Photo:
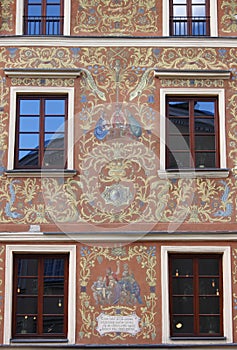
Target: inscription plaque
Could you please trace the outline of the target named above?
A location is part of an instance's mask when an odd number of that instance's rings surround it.
[[[113,316],[102,313],[97,317],[98,325],[96,329],[99,333],[102,336],[107,333],[128,333],[134,336],[140,331],[139,325],[139,321],[140,319],[135,313],[130,315],[122,316],[124,315],[119,315]]]

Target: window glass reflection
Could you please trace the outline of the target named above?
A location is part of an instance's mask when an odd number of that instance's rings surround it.
[[[213,101],[195,101],[194,104],[194,112],[195,116],[214,116],[215,108],[215,102]]]
[[[40,113],[40,101],[38,100],[27,100],[24,99],[20,100],[20,115],[39,115]]]
[[[65,100],[61,100],[57,99],[53,100],[54,99],[49,99],[45,101],[45,115],[64,115],[65,113]]]
[[[19,125],[20,132],[35,132],[39,131],[39,121],[40,121],[39,117],[29,116],[31,117],[20,117],[20,127]]]
[[[39,134],[20,134],[19,137],[19,148],[22,149],[31,149],[38,148],[39,146]]]
[[[186,10],[187,10],[186,6],[182,6],[182,5],[180,6],[174,6],[173,11],[173,15],[176,16],[186,16],[187,14]]]
[[[29,6],[28,7],[28,16],[41,16],[41,12],[42,10],[40,5],[31,5]]]
[[[55,117],[45,117],[45,132],[59,131],[64,131],[65,125],[65,120],[64,116],[60,116]]]

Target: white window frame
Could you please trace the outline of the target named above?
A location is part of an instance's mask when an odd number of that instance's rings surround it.
[[[220,89],[184,88],[161,88],[160,91],[160,175],[167,174],[166,171],[166,95],[185,96],[217,96],[218,98],[219,129],[219,143],[220,165],[220,169],[226,169],[227,164],[226,153],[226,143],[225,120],[225,89]],[[211,177],[211,171],[206,170],[201,173],[202,177],[204,172]],[[213,172],[213,176],[217,176],[217,173]],[[183,169],[180,169],[181,174]],[[222,176],[224,174],[219,174]],[[198,176],[198,173],[195,175]]]
[[[16,35],[23,35],[23,25],[24,7],[24,0],[16,0]],[[64,18],[63,35],[70,35],[70,24],[71,4],[71,0],[64,0]]]
[[[4,344],[8,345],[11,344],[12,322],[12,309],[13,287],[13,253],[30,254],[34,253],[36,254],[59,253],[69,253],[69,264],[68,295],[68,325],[67,344],[75,344],[76,316],[76,251],[76,247],[72,245],[6,245],[6,258],[5,281],[5,296],[4,319]],[[27,339],[27,344],[31,343],[31,340]],[[32,339],[32,343],[37,343],[37,340],[33,340]],[[38,343],[42,342],[39,338]],[[55,344],[57,343],[57,339],[55,339]],[[44,342],[47,343],[47,340]]]
[[[212,246],[161,246],[161,269],[162,303],[162,343],[172,344],[176,344],[179,342],[170,338],[170,322],[169,299],[169,277],[168,254],[171,253],[188,253],[193,254],[197,253],[208,254],[223,254],[222,260],[223,274],[223,327],[225,340],[215,339],[217,340],[205,340],[203,337],[202,344],[208,344],[218,342],[218,344],[233,343],[232,316],[232,295],[231,262],[231,251],[230,247]],[[200,341],[192,340],[182,340],[182,344],[200,344]]]
[[[210,36],[213,37],[217,37],[218,35],[218,29],[217,4],[217,0],[210,0]],[[163,30],[163,36],[170,36],[169,29],[169,21],[170,13],[169,15],[170,5],[170,0],[163,0],[163,9],[162,13],[163,19],[163,26],[162,24]],[[192,36],[195,38],[197,38],[197,36]]]
[[[62,87],[57,88],[53,87],[30,87],[10,87],[10,107],[9,130],[8,155],[8,161],[7,170],[14,170],[14,157],[16,125],[16,119],[17,97],[18,94],[32,94],[42,95],[47,93],[56,95],[57,94],[67,94],[68,98],[68,105],[67,134],[67,138],[68,142],[67,147],[67,168],[63,170],[73,170],[74,162],[73,158],[74,142],[74,88],[72,87],[68,88]],[[42,169],[37,169],[40,171]]]

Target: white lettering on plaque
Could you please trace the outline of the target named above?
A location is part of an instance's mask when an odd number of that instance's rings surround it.
[[[97,317],[98,325],[96,329],[102,337],[105,333],[114,333],[112,332],[121,333],[128,333],[134,336],[140,331],[139,325],[139,321],[140,319],[135,313],[130,315],[125,316],[119,315],[113,316],[102,313]]]

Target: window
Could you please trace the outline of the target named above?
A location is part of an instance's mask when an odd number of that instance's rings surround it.
[[[184,337],[186,343],[194,345],[200,344],[200,337],[203,344],[214,344],[216,340],[220,344],[233,343],[233,337],[232,296],[231,252],[231,248],[226,246],[217,246],[213,244],[203,245],[203,237],[199,237],[198,241],[202,244],[192,245],[161,246],[161,277],[162,299],[162,343],[167,344],[176,344]],[[172,301],[175,296],[182,301],[193,296],[194,305],[193,310],[196,325],[188,335],[184,335],[184,320],[180,318],[177,323],[173,322],[178,313],[178,305],[174,311],[172,308]],[[200,318],[205,316],[206,318],[214,316],[219,318],[218,328],[213,329],[217,332],[218,330],[220,335],[216,333],[210,333],[206,336],[204,332],[211,328],[204,328],[200,329],[200,323],[205,320]],[[203,316],[201,309],[201,304],[207,297],[213,305],[215,300],[219,300],[219,313],[218,310],[218,303],[216,303],[217,309],[212,310],[217,314],[212,314],[208,311],[209,303]],[[189,283],[192,277],[193,284],[193,294],[181,294],[185,284],[186,278]],[[185,270],[186,260],[180,264],[182,258],[190,259],[191,263],[188,268],[193,270],[193,275],[188,271]],[[207,295],[205,293],[203,289],[204,285],[210,288]],[[186,312],[186,314],[183,312],[178,315],[182,317],[191,315]],[[193,335],[198,328],[198,323],[200,336]],[[174,290],[173,294],[171,278],[175,281]],[[185,235],[180,234],[180,239],[185,241]],[[203,259],[199,265],[198,261]],[[176,265],[176,258],[179,265]],[[174,325],[178,324],[178,328]],[[183,306],[182,310],[186,309]],[[219,271],[217,277],[217,270]],[[199,290],[198,282],[200,286]]]
[[[13,338],[67,338],[67,306],[68,284],[68,255],[64,254],[56,255],[37,255],[33,254],[29,255],[14,254],[13,301],[13,311],[12,334]]]
[[[170,0],[170,35],[175,36],[210,36],[210,7],[209,0]]]
[[[62,169],[66,167],[66,139],[67,132],[66,128],[67,114],[67,96],[63,95],[50,95],[46,96],[26,95],[17,95],[17,111],[16,130],[15,153],[15,168],[34,169],[46,168],[53,169]]]
[[[219,135],[218,98],[216,97],[205,97],[199,96],[195,97],[181,96],[167,96],[166,101],[166,169],[180,169],[197,168],[202,169],[219,168],[220,164],[219,157]]]
[[[16,0],[16,35],[34,35],[28,32],[29,29],[33,31],[33,27],[32,28],[30,28],[31,24],[27,25],[27,18],[23,17],[25,16],[29,16],[27,11],[28,1],[24,0]],[[63,0],[61,1],[60,2],[60,18],[61,16],[60,23],[60,34],[66,35],[70,35],[70,31],[71,11],[71,0]],[[37,1],[41,3],[40,0],[35,0],[36,3]],[[26,21],[26,25],[24,25],[25,19]],[[32,21],[32,26],[33,26],[33,22]],[[40,12],[40,16],[41,18],[41,14]],[[56,16],[55,12],[54,15]],[[37,35],[36,32],[35,35]]]
[[[63,0],[25,0],[24,13],[24,29],[23,31],[25,35],[59,35],[63,34],[63,19],[64,21],[63,12]]]
[[[195,255],[188,255],[175,254],[169,256],[169,270],[170,274],[169,279],[170,289],[169,293],[170,297],[170,331],[171,337],[218,337],[223,336],[222,294],[222,255],[203,255],[199,254]]]

